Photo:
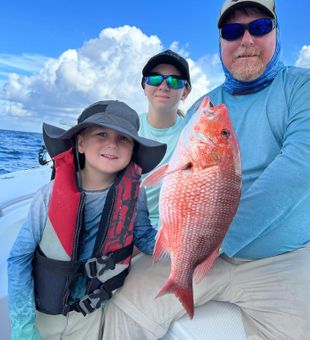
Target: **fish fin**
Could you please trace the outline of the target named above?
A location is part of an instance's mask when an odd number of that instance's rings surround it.
[[[209,257],[206,259],[195,268],[194,275],[194,279],[195,283],[199,283],[207,274],[211,268],[214,262],[218,255],[220,247],[220,245],[219,244]]]
[[[178,171],[187,170],[193,167],[193,163],[192,162],[188,162],[183,164],[182,164],[172,169],[168,172],[167,171],[166,176]]]
[[[172,277],[169,277],[169,278],[159,292],[156,297],[157,298],[165,294],[172,293],[177,297],[183,306],[190,318],[191,320],[193,317],[194,313],[194,309],[193,292],[192,287],[185,288],[180,286],[176,283]]]
[[[160,183],[167,171],[168,167],[168,163],[166,163],[161,166],[157,168],[153,171],[146,177],[144,179],[141,184],[141,186],[145,186],[145,187],[149,186],[153,186]]]
[[[149,186],[153,186],[160,183],[164,177],[178,171],[182,170],[186,170],[191,169],[193,165],[191,161],[181,165],[168,171],[167,172],[169,163],[167,163],[161,166],[153,171],[142,181],[141,185],[146,187]]]
[[[169,255],[167,247],[167,242],[165,234],[162,228],[161,228],[157,234],[155,246],[153,254],[153,263],[157,262],[160,258],[169,257]]]

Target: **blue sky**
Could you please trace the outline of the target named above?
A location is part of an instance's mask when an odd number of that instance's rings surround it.
[[[146,101],[139,84],[142,67],[148,58],[162,49],[171,48],[182,54],[189,60],[194,88],[185,105],[185,109],[198,97],[220,83],[223,78],[218,57],[218,33],[216,25],[221,0],[187,1],[121,1],[77,0],[73,1],[47,0],[41,2],[33,0],[16,0],[2,3],[0,14],[0,128],[33,131],[40,131],[43,120],[58,125],[64,122],[71,124],[82,109],[89,104],[97,100],[110,98],[124,100],[140,112],[146,110]],[[310,2],[306,0],[277,0],[277,6],[281,35],[283,61],[288,64],[310,67],[310,27],[309,22]]]

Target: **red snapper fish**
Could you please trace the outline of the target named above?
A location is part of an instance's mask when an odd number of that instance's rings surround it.
[[[171,269],[169,278],[159,292],[157,297],[168,293],[173,293],[177,296],[191,319],[194,314],[193,289],[193,275],[197,284],[205,277],[218,255],[221,243],[236,212],[239,202],[241,186],[241,163],[238,142],[226,108],[224,104],[214,107],[206,96],[189,123],[184,128],[180,136],[178,144],[169,162],[156,169],[144,180],[143,185],[150,186],[162,181],[159,203],[160,221],[161,226],[158,233],[153,258],[154,263],[168,252],[171,260]]]

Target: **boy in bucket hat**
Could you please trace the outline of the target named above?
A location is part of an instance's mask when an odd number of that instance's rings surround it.
[[[102,304],[111,298],[114,291],[122,285],[128,272],[133,248],[135,230],[134,219],[140,183],[140,175],[153,169],[161,160],[165,153],[166,145],[138,136],[139,120],[137,113],[122,101],[101,101],[87,107],[78,118],[77,125],[66,131],[51,125],[43,124],[43,136],[48,152],[55,162],[55,179],[39,190],[34,198],[27,218],[20,230],[8,260],[9,291],[9,306],[13,339],[57,339],[67,336],[77,339],[99,339],[101,334]],[[142,251],[147,251],[147,241],[139,238],[135,244]],[[155,232],[151,227],[143,226],[145,238]]]

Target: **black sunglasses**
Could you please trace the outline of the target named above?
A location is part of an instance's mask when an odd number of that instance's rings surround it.
[[[259,37],[263,36],[271,32],[276,26],[276,20],[271,18],[261,18],[253,21],[247,24],[236,23],[232,23],[226,24],[220,29],[220,36],[224,39],[230,41],[236,40],[243,37],[246,29],[252,36]]]
[[[186,85],[187,81],[178,76],[174,75],[173,75],[172,75],[152,74],[154,75],[145,76],[145,83],[148,85],[157,87],[161,85],[164,80],[166,80],[166,83],[169,89],[180,89],[184,87]]]

